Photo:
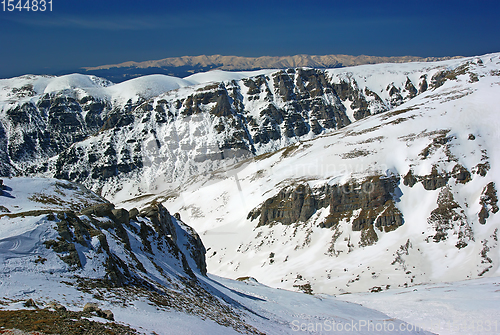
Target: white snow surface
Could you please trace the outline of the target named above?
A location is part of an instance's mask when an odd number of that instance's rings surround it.
[[[500,153],[497,146],[500,126],[500,53],[467,59],[479,80],[475,81],[467,74],[446,81],[442,87],[430,90],[389,112],[370,117],[313,140],[302,139],[287,149],[228,166],[213,173],[197,176],[180,185],[158,182],[145,188],[149,193],[130,200],[129,185],[125,184],[111,200],[126,208],[141,207],[155,199],[162,201],[172,213],[179,212],[183,220],[198,231],[207,249],[209,279],[200,278],[215,291],[222,292],[247,308],[244,320],[269,334],[292,334],[295,319],[308,332],[309,325],[325,324],[326,320],[346,323],[364,320],[379,323],[390,322],[399,327],[401,320],[438,334],[498,333],[495,321],[499,320],[498,287],[500,255],[497,233],[500,226],[500,214],[490,213],[485,226],[478,222],[482,190],[489,182],[500,185]],[[404,215],[404,225],[388,233],[377,231],[378,242],[365,247],[359,246],[360,234],[350,229],[351,219],[342,222],[338,231],[317,227],[328,214],[328,208],[318,210],[308,221],[290,225],[257,226],[258,220],[250,221],[248,213],[287,186],[306,183],[312,188],[326,184],[343,184],[351,180],[361,180],[370,175],[404,175],[411,169],[418,176],[429,174],[434,165],[440,172],[451,172],[457,162],[472,172],[470,183],[461,184],[451,177],[448,186],[474,234],[474,240],[462,249],[456,249],[457,235],[450,231],[448,240],[437,243],[425,239],[434,233],[427,220],[435,207],[440,190],[428,191],[419,183],[412,187],[399,184],[401,193],[396,206]],[[0,210],[0,296],[21,301],[32,297],[47,302],[56,298],[79,310],[91,297],[63,284],[58,276],[68,270],[60,259],[47,251],[40,241],[54,237],[43,215],[9,218]],[[240,80],[251,73],[242,74],[214,71],[181,79],[164,76],[148,76],[116,85],[85,76],[73,75],[65,77],[24,76],[0,81],[0,99],[6,103],[14,99],[11,89],[31,84],[36,94],[77,84],[120,102],[163,94],[180,96],[183,90],[195,90],[197,85],[218,80]],[[133,301],[134,308],[122,308],[105,301],[103,306],[112,310],[118,320],[148,332],[167,333],[235,333],[213,322],[176,312],[159,311],[145,301]],[[444,67],[454,68],[464,59],[435,63],[383,64],[328,70],[333,77],[353,76],[360,85],[383,95],[388,76],[401,83],[408,78],[417,83],[422,70],[430,76]],[[14,214],[26,211],[61,209],[47,201],[38,205],[31,200],[36,192],[66,200],[69,193],[62,187],[63,196],[54,191],[40,191],[53,188],[57,181],[51,179],[52,187],[33,179],[34,185],[14,178],[4,182],[9,187],[0,198],[0,204]],[[439,146],[424,159],[420,155],[443,130],[451,139],[449,152]],[[314,296],[285,290],[298,290],[306,284],[312,285]],[[490,164],[486,177],[474,172],[478,164]],[[35,256],[47,257],[43,273],[34,263]],[[379,312],[352,304],[343,304],[339,299],[360,303]],[[247,276],[255,277],[259,282],[230,280]],[[384,292],[366,293],[373,287],[380,287]],[[151,177],[161,175],[152,164]],[[331,243],[335,233],[339,233],[333,248]],[[11,308],[22,306],[8,301]],[[335,299],[326,294],[342,294]],[[152,265],[147,271],[156,271]]]
[[[265,69],[267,70],[247,71],[233,71],[235,72],[220,70],[214,70],[206,72],[202,72],[191,75],[182,79],[194,85],[198,84],[202,84],[212,82],[225,82],[235,80],[239,80],[260,75],[266,75],[278,71],[276,70]]]
[[[408,322],[417,327],[442,335],[455,334],[498,334],[500,330],[500,277],[493,277],[471,280],[420,285],[410,288],[398,289],[376,293],[362,293],[337,296],[337,299],[358,303],[364,306],[378,310],[392,317]]]
[[[482,192],[490,181],[500,186],[500,153],[496,144],[499,137],[500,99],[499,54],[470,58],[469,69],[479,77],[475,81],[466,73],[446,82],[439,88],[431,89],[389,112],[368,117],[344,128],[311,140],[303,140],[285,149],[228,166],[213,173],[197,176],[179,186],[160,183],[148,187],[149,194],[133,199],[127,199],[128,185],[112,200],[126,207],[142,206],[154,199],[161,201],[173,212],[179,212],[184,220],[198,231],[207,249],[207,264],[210,273],[229,278],[251,276],[269,286],[298,291],[302,285],[310,284],[315,293],[365,292],[377,287],[385,289],[437,282],[463,280],[480,276],[498,276],[500,257],[497,233],[500,226],[499,213],[490,213],[485,226],[478,222]],[[369,246],[360,246],[361,234],[351,228],[352,217],[342,221],[337,230],[318,227],[328,214],[329,208],[320,209],[307,221],[289,225],[278,223],[258,227],[258,219],[252,221],[247,217],[251,211],[285,187],[305,182],[312,188],[327,184],[338,185],[375,175],[404,177],[410,169],[418,176],[430,175],[433,166],[443,173],[451,173],[457,163],[471,171],[471,181],[463,184],[451,177],[447,187],[460,207],[461,214],[475,237],[462,249],[456,247],[459,235],[458,226],[449,231],[449,238],[439,243],[431,241],[436,229],[427,220],[436,207],[440,190],[425,190],[420,182],[411,188],[400,181],[396,206],[404,215],[404,224],[393,232],[376,231],[378,242]],[[346,69],[360,81],[364,76],[372,91],[385,80],[379,80],[377,74],[390,73],[396,78],[417,77],[421,69],[456,65],[458,61],[441,63],[381,64]],[[451,141],[447,148],[432,145],[439,134],[445,134]],[[477,173],[477,164],[490,164],[490,169],[484,177]],[[428,157],[422,158],[424,148],[431,148]],[[330,72],[343,75],[342,69],[334,69]]]
[[[4,208],[0,211],[0,215],[4,213],[17,214],[33,211],[59,211],[69,208],[77,211],[95,204],[106,202],[106,200],[99,197],[81,185],[62,180],[47,178],[28,178],[24,177],[20,178],[15,177],[3,179],[4,189],[0,191],[1,197],[0,205]]]
[[[146,100],[172,90],[192,85],[191,82],[175,77],[157,74],[155,75],[150,75],[132,79],[126,81],[106,88],[105,92],[115,101],[120,105],[124,104],[129,100],[136,101],[138,96]]]
[[[31,298],[42,307],[54,300],[74,311],[82,310],[86,302],[95,302],[103,309],[112,310],[116,322],[128,325],[145,334],[236,334],[236,330],[221,325],[210,319],[156,306],[146,298],[138,294],[123,298],[100,289],[98,294],[104,294],[106,299],[96,299],[92,291],[86,292],[77,290],[74,275],[84,278],[101,278],[104,274],[99,263],[103,261],[102,254],[77,245],[83,268],[74,272],[50,249],[46,248],[43,242],[57,237],[53,222],[44,214],[27,214],[26,210],[41,210],[49,208],[41,202],[38,208],[34,205],[35,201],[29,199],[38,191],[45,190],[45,194],[60,194],[57,182],[65,185],[67,191],[71,185],[75,193],[79,193],[77,185],[61,181],[25,178],[5,179],[9,194],[3,193],[0,197],[3,205],[6,197],[15,197],[18,201],[20,213],[14,216],[0,215],[0,295],[1,309],[25,309],[22,303]],[[324,330],[357,327],[355,334],[371,334],[369,326],[380,328],[388,324],[397,329],[412,329],[407,334],[425,334],[426,332],[413,329],[411,325],[374,310],[353,303],[340,301],[328,295],[312,296],[300,293],[274,289],[258,283],[254,280],[235,281],[214,276],[205,277],[198,274],[198,279],[209,293],[235,310],[246,323],[267,334],[288,334],[292,332],[315,333],[320,327]],[[133,233],[128,231],[132,249],[145,267],[144,275],[160,279],[162,275],[148,261],[148,257],[141,257],[140,248]],[[106,232],[110,249],[120,258],[129,262],[112,229]],[[155,259],[167,272],[170,268],[164,264],[172,262],[157,249]],[[103,319],[94,317],[94,321],[109,322]],[[93,195],[88,202],[96,200]],[[381,334],[390,334],[388,330]],[[92,244],[99,242],[93,239]]]

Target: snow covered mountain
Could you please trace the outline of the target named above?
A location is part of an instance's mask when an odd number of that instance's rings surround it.
[[[365,291],[376,291],[431,282],[450,281],[498,275],[499,256],[498,239],[499,222],[497,189],[499,172],[497,143],[498,138],[499,88],[499,55],[489,55],[459,63],[447,63],[428,75],[431,88],[389,111],[371,116],[310,140],[303,139],[280,150],[257,156],[206,175],[194,178],[175,189],[156,194],[122,202],[125,207],[140,202],[145,204],[154,199],[177,211],[199,232],[207,248],[207,264],[212,273],[231,278],[251,276],[270,286],[312,292],[335,293]],[[367,80],[356,79],[376,91],[375,84],[387,79],[379,73],[395,69],[393,64],[353,68],[351,77],[365,75]],[[396,72],[403,78],[412,78],[411,71]],[[127,199],[126,193],[118,193],[117,198]],[[418,79],[422,76],[418,72],[412,75]]]
[[[76,186],[68,186],[76,200],[90,196],[85,205],[65,200],[65,182],[49,179],[51,186],[29,187],[14,197],[35,199],[36,206],[8,204],[10,191],[2,196],[0,220],[27,228],[21,234],[51,225],[48,212],[68,207],[76,214],[53,217],[62,237],[43,249],[60,266],[63,256],[72,262],[66,270],[89,278],[111,280],[113,271],[99,263],[110,258],[125,277],[118,285],[140,279],[154,286],[174,271],[174,280],[182,291],[187,283],[179,278],[191,278],[213,298],[222,305],[211,311],[217,315],[227,302],[246,320],[228,317],[233,328],[242,331],[255,328],[278,333],[290,332],[291,315],[268,306],[267,301],[290,301],[289,293],[273,293],[253,279],[268,286],[310,293],[379,292],[395,288],[500,275],[498,180],[500,154],[497,148],[500,107],[500,53],[483,56],[432,63],[384,64],[330,70],[298,69],[239,72],[211,71],[182,79],[160,75],[144,77],[117,84],[93,76],[75,75],[59,77],[26,76],[0,81],[0,171],[2,176],[36,176],[78,181],[100,196]],[[171,246],[166,249],[143,239],[141,222],[150,227],[152,234],[160,234],[152,212],[169,219],[165,208],[178,213],[158,242]],[[94,257],[94,245],[77,237],[76,230],[89,214],[88,237],[105,235],[110,251]],[[206,267],[211,274],[243,281],[239,284],[216,277],[205,277],[202,242],[206,249]],[[306,303],[316,306],[304,317],[312,321],[324,304],[312,299]],[[13,190],[22,189],[27,179],[3,179]],[[193,254],[177,240],[182,234],[198,252]],[[108,200],[128,210],[112,213]],[[108,208],[105,214],[84,208],[91,205]],[[33,188],[52,188],[48,194],[34,195]],[[127,213],[129,224],[117,224],[118,216]],[[99,273],[86,272],[85,265],[95,263]],[[58,256],[59,244],[75,245]],[[199,237],[181,223],[180,218],[199,232]],[[357,311],[346,319],[360,320]],[[56,223],[67,220],[66,231]],[[5,251],[11,255],[12,246],[6,243]],[[164,269],[160,259],[168,259]],[[258,315],[273,320],[269,324]],[[302,312],[292,308],[291,314]]]
[[[286,334],[305,323],[317,323],[331,328],[364,325],[359,334],[370,334],[368,326],[380,328],[389,322],[394,329],[411,329],[410,334],[426,334],[425,330],[413,330],[413,326],[379,312],[351,303],[338,301],[331,297],[317,298],[292,292],[274,290],[249,279],[239,282],[206,276],[205,261],[205,250],[197,234],[160,204],[155,204],[140,211],[134,210],[115,209],[113,205],[80,185],[56,179],[32,178],[10,178],[1,182],[0,231],[0,332],[7,333],[9,328],[52,333],[84,334],[180,334],[197,333],[238,334]],[[307,312],[301,310],[304,303],[311,307]]]
[[[320,70],[309,69],[269,70],[242,73],[215,71],[182,79],[159,75],[142,77],[115,85],[95,77],[79,75],[52,77],[27,76],[0,81],[2,92],[0,99],[0,154],[3,158],[0,168],[3,175],[15,174],[41,175],[78,181],[107,197],[112,196],[121,188],[125,179],[130,197],[150,192],[149,187],[164,183],[183,182],[195,175],[205,173],[242,159],[284,148],[291,144],[338,129],[367,116],[390,110],[428,90],[439,86],[457,68],[467,72],[474,59],[464,59],[438,63],[416,63],[363,66],[350,69]]]

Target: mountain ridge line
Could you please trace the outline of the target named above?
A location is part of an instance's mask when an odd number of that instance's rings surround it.
[[[111,64],[92,67],[81,67],[87,71],[106,70],[114,68],[152,68],[192,66],[196,66],[205,67],[212,66],[217,69],[228,70],[247,70],[298,67],[306,67],[329,68],[353,66],[366,64],[389,63],[424,62],[429,62],[463,58],[463,56],[441,57],[396,56],[371,56],[363,55],[355,56],[339,54],[325,55],[314,55],[300,54],[292,56],[265,56],[255,57],[233,56],[225,56],[217,54],[215,55],[205,55],[193,56],[171,57],[158,60],[152,60],[139,62],[133,61],[128,61],[116,64]]]

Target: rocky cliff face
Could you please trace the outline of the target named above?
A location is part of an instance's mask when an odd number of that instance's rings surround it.
[[[361,238],[359,243],[361,247],[368,246],[378,241],[378,236],[373,229],[378,228],[379,232],[389,232],[395,230],[405,222],[402,214],[395,204],[400,201],[401,191],[398,186],[399,177],[394,176],[390,177],[374,176],[360,182],[353,181],[342,185],[325,185],[312,190],[307,184],[283,188],[276,196],[266,200],[262,205],[249,212],[247,219],[253,220],[259,218],[258,227],[266,225],[282,224],[286,225],[295,224],[305,224],[315,214],[325,208],[329,209],[324,219],[315,221],[315,225],[321,228],[333,230],[341,234],[346,225],[342,222],[347,222],[353,232],[361,232]],[[333,249],[336,241],[333,241],[331,247]]]
[[[398,196],[401,192],[398,187],[399,178],[394,177],[386,178],[379,176],[373,176],[359,183],[355,181],[341,185],[325,185],[313,190],[307,185],[290,186],[283,189],[275,196],[266,200],[263,204],[248,214],[248,219],[252,220],[259,218],[258,226],[268,225],[278,223],[287,225],[298,222],[305,222],[311,218],[314,213],[323,208],[329,208],[329,215],[318,225],[323,228],[330,228],[338,225],[343,218],[355,218],[352,222],[352,231],[358,231],[367,229],[374,225],[381,229],[394,227],[394,229],[403,224],[403,216],[394,206],[395,201],[398,201]]]
[[[102,99],[83,94],[78,87],[69,87],[56,93],[44,93],[32,85],[49,78],[24,76],[14,87],[7,86],[2,88],[7,91],[2,103],[0,135],[0,141],[3,145],[1,154],[6,158],[3,162],[4,171],[3,175],[15,174],[20,170],[24,170],[35,163],[46,162],[47,158],[54,156],[62,152],[73,144],[81,141],[87,137],[96,133],[103,125],[111,106],[108,102]]]
[[[333,70],[295,69],[276,71],[241,79],[197,85],[167,92],[157,97],[149,98],[147,94],[138,93],[127,99],[109,95],[106,90],[109,83],[95,80],[92,88],[71,86],[65,89],[39,90],[36,77],[19,79],[19,83],[4,87],[5,99],[1,113],[0,152],[5,158],[2,162],[2,174],[44,175],[81,182],[94,190],[109,195],[116,193],[123,179],[134,185],[137,194],[147,191],[147,185],[159,178],[164,182],[184,181],[194,175],[207,172],[236,161],[278,149],[300,140],[307,139],[338,129],[363,118],[389,110],[425,91],[431,84],[426,81],[441,69],[432,67],[413,70],[405,74],[399,73],[387,75],[382,82],[371,83],[365,73]]]

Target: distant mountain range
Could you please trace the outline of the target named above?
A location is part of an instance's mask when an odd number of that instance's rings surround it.
[[[130,61],[118,64],[104,65],[96,67],[83,67],[84,73],[99,76],[115,82],[119,82],[145,75],[154,74],[164,74],[183,78],[192,74],[217,69],[232,71],[241,71],[265,69],[279,69],[303,67],[320,68],[337,68],[367,64],[388,63],[429,62],[461,58],[461,56],[451,57],[422,57],[408,56],[392,57],[336,55],[310,55],[249,57],[212,55],[202,55],[198,56],[192,56],[174,57],[157,60],[138,62]]]

